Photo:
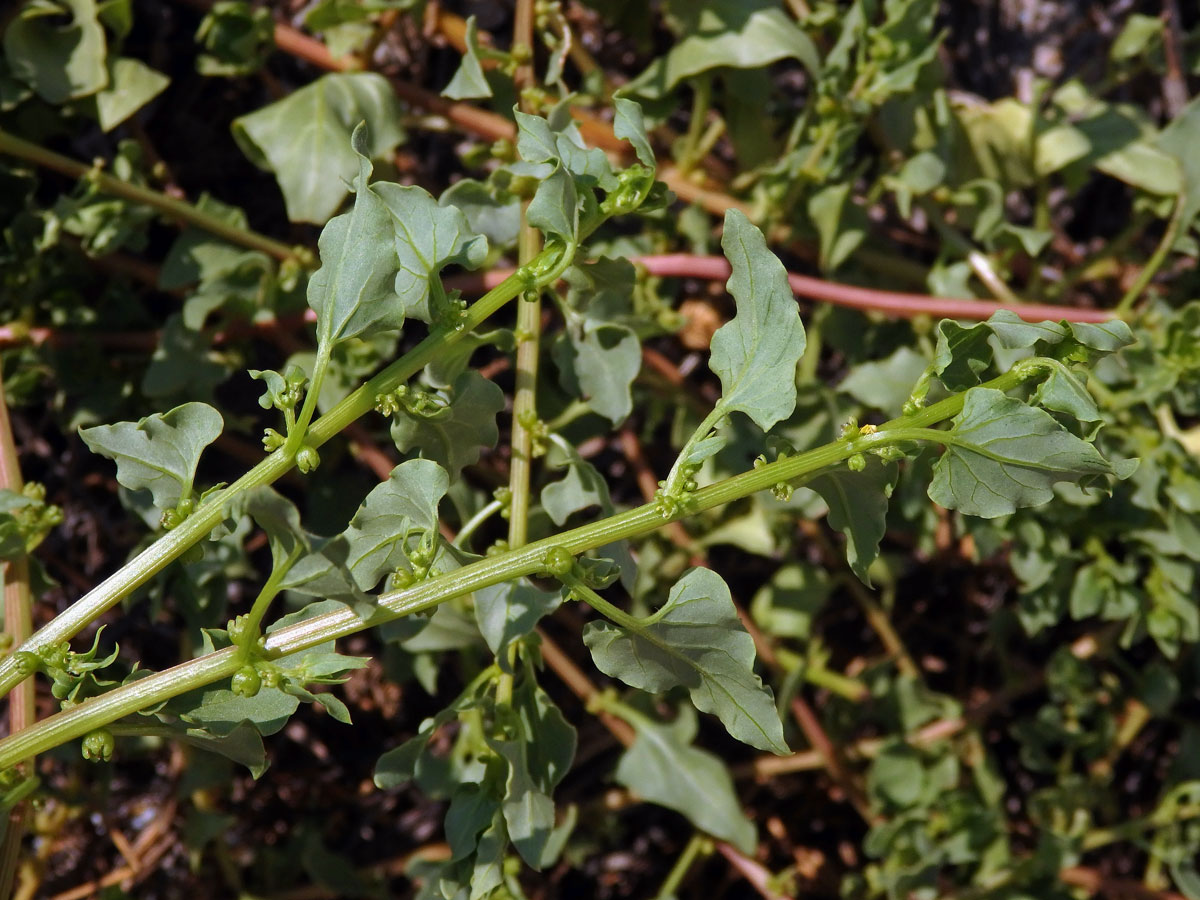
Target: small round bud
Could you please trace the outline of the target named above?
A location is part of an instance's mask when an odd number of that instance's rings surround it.
[[[277,668],[272,667],[259,670],[262,686],[271,689],[275,689],[279,687],[281,680],[281,674]]]
[[[41,670],[42,666],[42,660],[37,654],[27,651],[17,651],[13,656],[14,663],[19,673],[23,676],[30,676]]]
[[[111,732],[103,728],[91,731],[82,740],[82,755],[84,759],[98,762],[111,760],[116,742]]]
[[[319,455],[315,449],[306,445],[297,453],[296,460],[297,466],[302,473],[307,474],[315,470],[320,465],[320,459]]]
[[[849,469],[854,472],[862,472],[866,466],[866,461],[864,455],[861,453],[856,453],[848,459],[847,464]]]
[[[575,563],[574,557],[564,548],[560,546],[549,548],[546,554],[545,561],[545,568],[552,575],[561,577],[570,573]]]
[[[397,569],[392,573],[390,581],[390,588],[393,590],[402,590],[411,586],[415,581],[415,577],[411,571],[404,569]]]
[[[240,697],[249,698],[256,696],[261,688],[263,680],[257,669],[252,665],[245,665],[234,674],[231,681],[231,689],[234,694]]]

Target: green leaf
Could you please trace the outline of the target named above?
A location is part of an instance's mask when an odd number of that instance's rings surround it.
[[[117,462],[117,481],[130,490],[146,489],[151,492],[155,506],[162,510],[173,508],[181,498],[190,496],[197,465],[202,451],[222,433],[224,423],[221,414],[210,405],[190,401],[163,414],[155,414],[138,421],[80,429],[80,435],[91,450]]]
[[[494,95],[487,81],[479,59],[477,17],[473,15],[467,18],[465,35],[466,51],[460,64],[451,81],[442,92],[443,96],[456,100],[488,98]]]
[[[666,725],[655,723],[641,716],[626,716],[637,732],[635,742],[621,757],[616,772],[616,780],[644,800],[679,812],[701,830],[719,839],[727,841],[746,853],[752,854],[757,843],[757,836],[753,825],[741,810],[727,766],[720,758],[690,745],[696,730],[695,714],[684,707],[673,723]]]
[[[527,222],[547,234],[560,236],[568,242],[574,242],[578,229],[578,196],[574,179],[560,162],[549,176],[539,184],[534,197],[527,209]]]
[[[805,486],[819,493],[829,507],[829,525],[845,535],[847,560],[854,573],[867,585],[871,585],[868,570],[878,555],[878,547],[886,529],[886,518],[890,497],[900,471],[894,463],[887,463],[876,457],[870,457],[864,470],[858,473],[842,467],[807,482]]]
[[[813,194],[808,202],[808,213],[819,236],[820,256],[819,261],[821,269],[826,273],[833,272],[855,251],[865,238],[869,222],[865,211],[851,200],[851,183],[845,182],[827,186]]]
[[[180,395],[191,396],[210,394],[211,389],[225,380],[230,371],[213,350],[211,341],[207,335],[187,328],[182,315],[173,313],[167,319],[161,334],[159,345],[155,349],[141,381],[141,390],[147,397],[154,398]]]
[[[945,436],[946,450],[936,464],[928,493],[933,502],[969,515],[993,518],[1047,502],[1053,497],[1052,485],[1060,481],[1078,481],[1092,476],[1113,474],[1112,466],[1088,443],[1068,432],[1047,413],[989,388],[975,388],[967,392],[964,407]]]
[[[244,0],[219,0],[205,16],[197,30],[195,38],[204,51],[196,58],[196,70],[203,75],[228,77],[251,74],[260,68],[274,48],[274,25],[270,10],[263,7],[254,8]]]
[[[556,469],[564,465],[568,468],[566,476],[558,481],[548,483],[541,491],[541,504],[556,525],[562,526],[573,513],[595,506],[605,515],[612,515],[613,509],[607,483],[603,476],[568,443],[555,441],[548,455],[548,464]]]
[[[681,37],[668,53],[635,79],[625,90],[650,98],[662,97],[684,79],[719,67],[758,68],[783,59],[798,59],[815,78],[821,69],[818,52],[806,33],[772,0],[708,0],[704,3],[674,3],[671,10],[679,19]]]
[[[491,245],[502,248],[514,244],[519,233],[521,204],[519,198],[511,195],[497,196],[485,183],[464,177],[441,194],[439,201],[440,206],[457,208],[466,216],[469,229],[473,232],[485,236]]]
[[[226,734],[218,735],[201,728],[188,728],[180,732],[179,738],[194,747],[222,756],[246,767],[256,781],[269,766],[260,733],[252,724],[241,722]]]
[[[848,394],[864,406],[882,411],[892,418],[900,416],[913,388],[924,373],[928,362],[925,356],[906,346],[902,346],[889,356],[877,362],[866,362],[853,367],[837,388],[840,392]]]
[[[529,679],[521,684],[514,698],[514,705],[518,714],[519,730],[513,739],[488,738],[488,745],[509,763],[509,770],[502,807],[510,840],[528,865],[539,869],[552,864],[561,851],[565,834],[556,834],[554,805],[551,794],[571,766],[576,746],[576,732],[550,698]]]
[[[710,369],[722,379],[721,408],[727,411],[738,410],[750,417],[764,432],[793,412],[796,401],[796,366],[805,349],[806,340],[797,305],[787,281],[786,269],[767,247],[762,233],[738,210],[731,209],[726,212],[722,248],[733,269],[727,286],[736,303],[737,315],[714,334],[711,344]]]
[[[232,133],[245,154],[261,168],[274,172],[284,195],[289,219],[324,224],[337,210],[348,192],[347,184],[363,171],[359,153],[373,159],[388,155],[405,137],[399,123],[403,115],[391,86],[383,76],[373,73],[330,73],[277,102],[234,120]],[[369,137],[358,151],[351,149],[351,132],[365,120]]]
[[[399,262],[394,288],[403,305],[406,314],[430,323],[438,311],[429,309],[430,281],[445,265],[456,264],[474,270],[482,263],[488,251],[486,237],[473,233],[465,215],[457,208],[441,206],[427,191],[419,187],[382,182],[370,188],[391,215],[395,233],[395,252]]]
[[[163,91],[170,82],[169,78],[134,58],[114,57],[108,63],[109,77],[107,86],[93,96],[96,116],[103,131],[110,131],[123,122]]]
[[[397,264],[392,214],[368,183],[372,168],[366,153],[368,148],[365,125],[354,131],[353,143],[359,166],[354,185],[356,196],[352,210],[331,220],[322,231],[318,242],[322,265],[311,277],[307,290],[308,303],[318,315],[317,335],[320,342],[329,345],[360,334],[402,327],[405,315],[403,304],[394,292]]]
[[[199,726],[219,737],[227,736],[233,732],[243,723],[249,723],[261,735],[268,736],[279,731],[300,705],[297,698],[278,689],[263,687],[254,697],[243,697],[225,689],[212,689],[201,692],[196,702],[180,714],[180,718],[187,723]]]
[[[106,64],[106,43],[95,0],[33,0],[23,6],[4,34],[4,53],[12,75],[28,84],[48,103],[57,104],[96,93],[108,85],[109,76]],[[62,23],[64,12],[70,13],[70,22]]]
[[[540,619],[554,611],[561,603],[561,593],[540,590],[523,578],[479,589],[474,592],[474,611],[479,630],[503,670],[511,671],[508,646],[531,633]]]
[[[652,169],[656,167],[656,158],[646,132],[641,106],[634,101],[621,97],[615,97],[613,101],[615,110],[613,128],[615,136],[629,142],[634,149],[639,161]]]
[[[663,607],[629,631],[607,622],[590,622],[585,629],[584,640],[599,670],[641,690],[659,693],[676,686],[686,686],[697,709],[717,715],[733,737],[758,748],[780,754],[788,753],[772,692],[753,671],[755,654],[753,641],[740,622],[725,582],[713,571],[699,567],[685,574],[673,587]]]
[[[938,338],[934,361],[934,371],[949,391],[961,391],[979,384],[981,374],[990,366],[993,358],[993,351],[988,341],[993,332],[990,325],[984,321],[965,328],[952,320],[945,319],[938,323]]]
[[[1191,100],[1161,133],[1157,142],[1158,147],[1171,155],[1177,160],[1182,174],[1183,190],[1179,198],[1181,205],[1180,216],[1181,232],[1185,233],[1191,227],[1200,211],[1200,159],[1195,151],[1200,141],[1200,96]]]
[[[402,463],[394,468],[386,481],[375,487],[367,496],[344,533],[348,546],[347,565],[359,587],[366,592],[374,589],[383,576],[405,561],[412,548],[410,536],[437,533],[438,505],[448,489],[448,479],[445,471],[435,462],[425,459],[414,459]]]
[[[450,392],[451,398],[447,405],[429,414],[415,415],[406,409],[398,411],[391,427],[391,436],[402,453],[416,448],[425,458],[437,461],[449,474],[451,480],[457,480],[463,468],[476,462],[483,447],[494,447],[499,435],[495,417],[505,406],[504,394],[499,387],[473,370],[467,370],[457,378]]]

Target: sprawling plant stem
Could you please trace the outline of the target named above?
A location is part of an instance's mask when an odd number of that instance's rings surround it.
[[[429,610],[450,599],[496,584],[545,571],[547,551],[558,547],[574,555],[620,540],[635,538],[691,514],[721,506],[779,484],[806,477],[866,451],[910,440],[914,429],[927,429],[960,413],[966,394],[955,394],[913,415],[883,423],[876,432],[838,441],[748,471],[694,491],[678,514],[664,517],[653,502],[479,561],[457,570],[378,597],[378,611],[363,620],[350,607],[273,631],[266,639],[265,656],[275,658],[309,649],[400,617]],[[241,664],[237,648],[226,648],[113,690],[46,719],[29,728],[0,741],[0,770],[160,701],[231,676]],[[1042,367],[1031,360],[981,386],[1006,392],[1039,375]],[[338,407],[313,426],[327,440]],[[355,398],[385,377],[396,378],[389,368],[347,399]],[[20,680],[9,658],[2,673],[10,680]],[[921,435],[936,440],[939,432],[927,431]]]
[[[308,252],[288,245],[246,228],[238,226],[205,212],[193,205],[148,188],[133,184],[105,173],[97,167],[92,167],[0,130],[0,153],[5,153],[71,177],[91,179],[104,193],[149,206],[176,220],[197,227],[240,246],[261,251],[280,260],[295,259],[306,261],[312,256]]]
[[[295,457],[284,447],[269,456],[231,485],[213,495],[176,528],[166,534],[50,622],[17,649],[35,652],[70,638],[145,583],[191,547],[200,542],[226,517],[229,503],[238,494],[272,483],[295,465]],[[306,444],[318,448],[375,406],[378,395],[395,390],[437,357],[447,345],[452,345],[536,281],[558,277],[559,245],[545,250],[470,307],[457,326],[439,326],[410,351],[352,393],[306,430]],[[23,679],[11,654],[0,662],[0,693],[6,693]]]

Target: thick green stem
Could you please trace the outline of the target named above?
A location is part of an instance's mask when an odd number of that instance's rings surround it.
[[[516,327],[517,344],[514,406],[511,436],[511,456],[509,485],[511,497],[508,540],[510,547],[517,548],[526,543],[530,502],[530,485],[534,443],[533,426],[537,419],[536,388],[540,350],[541,312],[541,291],[537,290],[525,293],[518,305]],[[523,264],[537,253],[541,234],[525,221],[523,209],[519,245],[520,260]]]
[[[311,254],[247,229],[230,223],[203,211],[193,205],[153,190],[127,182],[103,172],[97,167],[87,165],[0,130],[0,153],[4,153],[75,178],[89,178],[105,193],[155,208],[168,217],[199,228],[238,245],[263,252],[280,260],[297,259],[307,262]]]
[[[276,630],[266,637],[264,655],[272,659],[309,649],[407,615],[431,610],[442,602],[488,586],[545,571],[548,552],[556,547],[574,555],[617,541],[639,537],[689,514],[706,511],[839,463],[860,452],[909,440],[912,428],[925,428],[959,414],[966,395],[957,393],[913,415],[883,424],[875,433],[838,441],[756,468],[695,491],[685,510],[665,517],[654,503],[648,504],[476,562],[462,568],[379,597],[377,611],[365,621],[349,607]],[[232,675],[240,663],[236,648],[227,648],[130,684],[66,710],[0,742],[0,770],[152,704]],[[982,386],[1005,392],[1038,375],[1039,366],[1019,366]],[[313,426],[323,440],[330,436],[336,409]],[[0,672],[10,684],[21,679],[10,656],[0,667]],[[383,378],[381,374],[350,397],[360,396]],[[207,504],[191,518],[204,514]]]

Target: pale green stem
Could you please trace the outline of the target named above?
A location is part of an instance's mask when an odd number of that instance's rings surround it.
[[[455,537],[453,546],[466,549],[466,543],[478,528],[489,518],[503,508],[503,504],[498,500],[493,500],[472,516],[463,526]]]
[[[665,517],[653,502],[473,563],[462,568],[380,596],[376,613],[364,620],[347,607],[276,630],[266,637],[264,654],[269,660],[306,650],[406,615],[428,611],[445,601],[485,587],[545,571],[548,550],[560,548],[573,556],[617,541],[639,537],[685,515],[702,512],[833,466],[860,452],[910,439],[910,433],[953,417],[961,411],[965,395],[957,393],[913,415],[881,425],[876,433],[838,441],[782,459],[702,488],[691,495],[687,510]],[[0,741],[0,770],[163,700],[233,675],[241,664],[236,647],[214,652],[116,689],[61,712]],[[982,386],[1007,392],[1040,372],[1035,366],[1019,366]],[[14,682],[20,678],[10,657],[1,664],[6,679]],[[602,601],[615,612],[614,621],[638,624],[638,620]],[[929,430],[934,440],[943,441],[947,433]],[[329,416],[314,425],[319,429]],[[192,518],[203,514],[206,504]]]
[[[679,453],[662,487],[663,495],[672,496],[679,491],[679,482],[684,478],[683,474],[687,459],[690,455],[695,445],[710,435],[721,421],[726,417],[726,413],[721,403],[719,402],[696,428]]]
[[[1146,289],[1166,260],[1176,241],[1182,222],[1183,211],[1185,203],[1182,194],[1165,229],[1162,239],[1150,259],[1113,310],[1115,315],[1123,317],[1132,309],[1133,305]]]
[[[673,897],[697,858],[700,854],[710,847],[710,840],[700,832],[695,832],[662,883],[656,896],[655,900],[666,900]]]
[[[508,541],[510,547],[518,548],[527,541],[529,511],[531,502],[530,489],[534,436],[528,424],[537,420],[536,386],[540,349],[541,315],[541,291],[528,291],[518,303],[516,326],[516,376],[511,438],[510,486],[511,496]],[[523,262],[534,257],[540,242],[540,233],[525,222],[523,209],[519,245],[519,256]]]

